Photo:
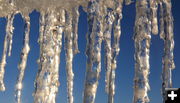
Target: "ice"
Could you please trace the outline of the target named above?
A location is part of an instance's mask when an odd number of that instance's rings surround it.
[[[148,91],[150,90],[148,77],[149,73],[149,68],[150,70],[149,63],[149,54],[150,50],[151,34],[151,21],[149,17],[148,18],[149,9],[147,4],[148,2],[148,0],[138,0],[140,1],[136,1],[136,17],[134,30],[135,30],[134,34],[135,50],[135,67],[134,92],[134,98],[133,103],[147,103],[149,102]]]
[[[114,103],[115,87],[115,73],[116,75],[115,71],[117,67],[117,60],[116,60],[120,50],[119,44],[120,40],[121,32],[121,26],[122,12],[122,8],[123,0],[121,0],[119,3],[116,1],[117,2],[115,8],[115,19],[113,28],[114,32],[113,37],[114,37],[114,41],[112,45],[112,62],[111,67],[110,80],[109,85],[110,85],[109,89],[109,93],[108,102],[110,103]]]
[[[59,81],[59,66],[60,58],[59,58],[61,50],[62,41],[63,25],[58,26],[58,25],[55,24],[58,22],[62,22],[63,20],[60,19],[65,17],[57,18],[53,10],[49,10],[46,12],[44,12],[41,14],[40,25],[41,23],[40,32],[39,42],[40,46],[40,56],[38,64],[39,64],[39,70],[36,78],[35,85],[34,99],[34,103],[55,103],[55,101],[56,95],[58,91]],[[59,13],[62,17],[63,11],[61,12]],[[61,20],[61,21],[57,21],[60,20]]]
[[[78,48],[78,35],[79,7],[82,6],[84,11],[87,12],[88,30],[86,40],[87,38],[86,53],[87,58],[86,65],[86,74],[83,95],[83,103],[94,103],[98,86],[98,81],[100,77],[101,67],[101,49],[102,42],[104,42],[105,60],[105,68],[106,74],[105,81],[106,85],[105,90],[108,96],[108,103],[114,103],[115,87],[115,80],[117,64],[117,58],[120,51],[121,21],[123,15],[122,10],[123,4],[128,5],[136,3],[136,16],[134,29],[135,59],[134,95],[133,103],[146,103],[150,102],[148,95],[150,89],[148,76],[150,71],[149,56],[151,40],[151,34],[157,35],[160,34],[160,38],[164,40],[164,53],[162,62],[163,66],[162,75],[162,95],[165,100],[165,88],[172,87],[172,70],[175,68],[173,52],[174,48],[173,20],[171,8],[171,0],[136,0],[136,2],[133,0],[0,0],[0,17],[7,17],[6,33],[4,41],[4,46],[0,66],[0,91],[5,91],[4,78],[7,54],[9,57],[12,51],[13,39],[13,21],[15,14],[19,13],[23,16],[25,23],[24,43],[21,53],[21,59],[18,66],[19,72],[15,88],[16,103],[21,103],[21,100],[24,74],[30,49],[29,44],[30,20],[29,14],[34,10],[40,11],[40,25],[38,42],[40,46],[40,55],[38,62],[39,67],[35,82],[35,90],[33,94],[34,98],[34,103],[56,103],[56,94],[58,93],[59,81],[59,70],[60,56],[62,45],[62,38],[64,33],[64,45],[66,57],[67,94],[67,103],[74,103],[73,87],[74,79],[73,66],[73,59],[76,54],[80,52]],[[160,25],[160,33],[158,30],[158,25]],[[158,13],[160,14],[160,18],[158,20]],[[160,8],[158,11],[158,5]]]
[[[175,68],[173,51],[174,49],[174,42],[173,25],[173,19],[171,9],[171,2],[172,1],[168,0],[167,1],[161,0],[160,5],[160,17],[161,15],[160,22],[160,27],[161,25],[160,32],[160,36],[164,41],[164,53],[162,61],[163,65],[162,68],[163,66],[162,75],[162,89],[163,101],[164,103],[166,99],[165,88],[172,88],[172,75],[171,70]]]
[[[3,53],[0,66],[0,91],[5,91],[5,89],[4,82],[3,82],[5,70],[6,60],[7,53],[9,50],[9,56],[10,56],[12,45],[12,39],[14,27],[13,26],[14,14],[11,14],[7,16],[6,32],[6,35],[4,40],[4,44]]]
[[[112,24],[113,26],[114,18],[113,9],[109,8],[105,8],[108,10],[106,10],[107,14],[105,17],[105,28],[104,26],[105,30],[103,36],[104,36],[103,39],[104,37],[105,52],[105,62],[106,76],[105,80],[106,84],[106,92],[109,93],[109,85],[111,69],[112,55],[111,40]]]
[[[158,0],[150,0],[150,5],[151,13],[151,17],[152,29],[152,33],[156,35],[158,34],[158,25],[157,14],[158,4]]]
[[[78,12],[79,7],[78,6],[73,8],[71,9],[73,9],[72,12],[72,17],[73,15],[72,20],[72,26],[73,40],[73,50],[74,54],[75,54],[79,53],[78,44],[78,26],[79,14],[79,10]]]
[[[78,24],[79,16],[78,7],[74,7],[72,11],[72,15],[69,11],[66,11],[65,18],[66,23],[66,27],[64,33],[65,44],[66,60],[66,68],[67,84],[67,90],[68,94],[67,92],[68,103],[74,103],[73,90],[73,81],[74,77],[73,68],[73,59],[74,55],[78,53],[79,52],[78,47],[78,41],[77,43],[78,37],[77,31],[78,29]]]
[[[13,39],[13,33],[14,27],[13,26],[14,14],[12,14],[10,18],[8,16],[8,18],[10,22],[7,23],[11,23],[9,25],[9,32],[8,30],[9,34],[9,45],[8,50],[9,48],[8,52],[8,56],[11,56],[12,47]]]
[[[16,84],[15,89],[16,102],[18,103],[22,103],[21,100],[21,96],[22,92],[21,94],[23,84],[22,83],[24,76],[24,74],[27,62],[28,54],[30,50],[29,44],[29,40],[30,24],[30,19],[27,15],[25,18],[25,23],[24,27],[25,29],[24,40],[24,44],[23,44],[24,46],[21,52],[21,59],[18,67],[19,69],[19,73]]]
[[[102,28],[102,13],[100,5],[100,1],[90,1],[88,4],[87,10],[88,20],[88,25],[87,42],[86,53],[87,57],[86,76],[85,85],[84,94],[83,103],[94,103],[96,95],[96,93],[98,85],[99,76],[101,69],[101,46],[103,33]]]
[[[79,52],[77,42],[77,35],[78,21],[79,15],[78,11],[78,7],[74,8],[73,9],[75,10],[73,14],[70,14],[67,10],[66,13],[66,18],[65,20],[67,25],[66,26],[64,34],[65,43],[66,59],[66,69],[67,81],[67,85],[68,99],[68,103],[74,103],[73,90],[73,81],[74,77],[73,68],[73,58],[74,54],[78,53]]]

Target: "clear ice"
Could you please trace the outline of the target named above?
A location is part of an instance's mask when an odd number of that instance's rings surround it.
[[[98,85],[99,76],[101,69],[101,45],[103,37],[102,24],[102,14],[100,10],[102,9],[100,5],[100,1],[96,0],[98,1],[94,0],[96,1],[90,1],[88,4],[87,11],[88,21],[88,25],[87,42],[86,53],[87,57],[86,72],[86,76],[85,85],[84,94],[83,103],[94,103],[97,89]]]
[[[74,55],[78,53],[79,52],[78,47],[77,41],[78,37],[77,39],[78,34],[77,36],[78,24],[78,20],[79,16],[78,7],[74,7],[76,8],[71,8],[73,9],[72,12],[74,13],[69,13],[67,10],[65,15],[66,27],[64,33],[65,46],[66,58],[66,67],[67,83],[67,90],[68,94],[67,99],[68,97],[68,103],[74,103],[73,92],[73,81],[74,77],[73,68],[73,59]]]
[[[161,67],[163,67],[162,74],[162,88],[163,102],[165,103],[166,96],[165,92],[165,88],[172,88],[172,75],[171,70],[175,68],[173,52],[174,48],[174,41],[173,24],[173,18],[171,10],[171,7],[172,5],[170,0],[160,0],[160,36],[162,40],[163,38],[164,42],[164,53],[162,61],[163,66]]]
[[[56,93],[57,95],[58,89],[59,84],[60,86],[59,79],[59,69],[60,55],[62,43],[63,24],[62,26],[57,25],[57,22],[63,22],[64,17],[63,13],[64,11],[63,10],[59,13],[57,14],[56,15],[54,10],[49,10],[47,11],[42,13],[40,19],[40,34],[39,38],[40,50],[40,57],[38,61],[39,67],[39,68],[35,83],[35,91],[33,95],[34,95],[34,103],[55,103]],[[57,17],[55,16],[58,15]],[[62,21],[57,21],[60,20]]]
[[[56,95],[58,92],[58,87],[60,86],[59,77],[60,54],[62,49],[62,38],[64,34],[64,46],[66,57],[66,66],[67,88],[67,103],[74,103],[73,88],[74,80],[73,65],[73,56],[80,52],[78,48],[78,32],[79,10],[79,6],[82,6],[85,12],[87,12],[88,30],[86,37],[87,41],[86,50],[87,61],[86,62],[86,74],[83,95],[83,103],[94,103],[98,86],[98,81],[100,77],[102,57],[101,52],[102,43],[104,43],[105,59],[105,90],[108,96],[108,103],[114,103],[115,87],[115,77],[117,65],[117,58],[120,51],[121,21],[123,16],[123,12],[122,14],[124,3],[125,5],[136,4],[136,16],[134,28],[134,32],[135,60],[134,94],[133,103],[147,103],[151,101],[148,96],[148,92],[150,89],[148,76],[150,69],[149,58],[151,39],[151,34],[157,35],[159,34],[161,39],[164,41],[164,54],[162,60],[162,89],[163,103],[165,98],[165,88],[172,87],[172,75],[171,71],[175,68],[173,53],[174,48],[173,19],[171,8],[172,7],[171,0],[98,0],[0,0],[0,17],[6,17],[7,21],[6,28],[6,34],[4,40],[4,44],[2,56],[0,64],[0,91],[5,91],[4,77],[7,55],[11,56],[13,40],[13,29],[14,31],[13,23],[14,17],[18,12],[22,15],[25,22],[24,29],[24,37],[23,48],[22,48],[20,61],[18,66],[19,72],[15,87],[15,100],[17,103],[21,103],[24,73],[26,68],[27,61],[30,50],[29,42],[30,22],[30,18],[28,15],[35,9],[40,12],[40,25],[38,42],[40,47],[40,55],[37,61],[39,66],[37,75],[35,81],[35,90],[33,94],[34,98],[34,103],[56,103]],[[158,13],[160,14],[160,18],[158,18]]]
[[[149,11],[148,4],[148,0],[140,0],[136,1],[136,17],[134,30],[135,30],[134,34],[135,50],[135,69],[134,86],[134,96],[133,103],[148,103],[149,101],[148,92],[150,89],[148,77],[150,69],[149,64],[149,54],[150,50],[151,34],[151,21],[149,17]]]
[[[6,32],[6,35],[4,40],[4,44],[3,53],[0,65],[0,91],[5,91],[5,86],[3,81],[4,77],[5,69],[6,62],[7,52],[9,56],[11,55],[12,41],[14,27],[13,26],[14,14],[11,14],[7,16]]]
[[[30,19],[27,15],[26,17],[24,17],[25,24],[24,26],[25,30],[24,37],[24,47],[22,48],[21,55],[21,59],[19,65],[18,64],[19,73],[16,84],[15,89],[16,102],[19,103],[21,103],[21,94],[23,93],[21,93],[23,85],[22,83],[24,76],[24,74],[26,67],[28,56],[29,50],[30,52],[29,41],[30,25]]]

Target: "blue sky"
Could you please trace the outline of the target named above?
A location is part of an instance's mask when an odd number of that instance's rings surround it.
[[[124,6],[123,11],[122,29],[122,33],[120,41],[120,46],[121,50],[119,55],[117,59],[118,59],[118,67],[116,71],[116,88],[115,103],[131,103],[133,96],[133,89],[134,67],[134,41],[132,40],[134,23],[135,17],[135,5],[133,4],[129,6]],[[23,42],[23,35],[24,29],[23,27],[24,23],[20,14],[15,16],[14,25],[15,28],[14,33],[13,41],[12,56],[7,58],[7,62],[5,75],[5,79],[4,79],[6,87],[6,92],[0,92],[0,103],[14,103],[14,89],[18,71],[17,66],[20,59],[20,54]],[[30,43],[31,48],[28,59],[27,66],[23,83],[22,99],[23,103],[33,103],[33,98],[32,94],[34,90],[34,82],[38,68],[37,62],[36,62],[39,56],[39,44],[37,43],[39,32],[39,12],[33,11],[30,15],[31,20]],[[82,103],[82,96],[83,92],[85,75],[86,65],[85,47],[86,47],[87,18],[87,14],[80,8],[79,30],[78,31],[79,35],[79,39],[78,41],[79,45],[80,53],[75,56],[73,64],[74,68],[73,68],[75,76],[74,81],[74,99],[75,103]],[[149,77],[151,89],[149,96],[151,100],[151,103],[161,103],[162,101],[161,94],[160,89],[161,91],[161,76],[162,66],[163,44],[163,40],[161,40],[159,36],[152,35],[151,47],[150,56],[150,73]],[[179,26],[180,28],[180,13],[177,11],[180,10],[179,5],[179,0],[172,0],[173,8],[172,8],[174,19],[174,35],[175,43],[174,56],[176,67],[173,71],[173,87],[180,88],[180,53],[180,34],[179,36],[180,31]],[[60,73],[59,71],[60,77],[60,83],[59,92],[57,95],[57,103],[67,103],[66,88],[65,58],[64,46],[61,54]],[[99,85],[96,98],[96,103],[107,103],[107,96],[105,92],[105,83],[104,78],[105,80],[104,60],[103,55],[104,57],[104,50],[102,50],[102,65],[101,77],[99,81]],[[5,30],[6,18],[0,18],[0,58],[3,50],[3,43],[5,34]],[[105,47],[102,45],[102,49]]]

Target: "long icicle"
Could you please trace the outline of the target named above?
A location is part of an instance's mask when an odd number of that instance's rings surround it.
[[[113,9],[109,8],[105,8],[106,12],[105,21],[105,27],[104,27],[105,29],[103,37],[104,41],[105,48],[104,46],[105,52],[105,64],[106,78],[105,76],[106,87],[105,89],[108,94],[109,94],[109,83],[110,79],[109,81],[110,76],[111,68],[112,55],[111,50],[112,52],[111,47],[111,41],[112,25],[114,20]]]
[[[75,54],[79,53],[78,46],[78,26],[79,14],[78,9],[79,7],[78,6],[72,9],[72,15],[67,12],[66,13],[66,22],[67,26],[65,30],[65,43],[66,59],[66,71],[67,79],[67,83],[68,103],[74,103],[73,90],[73,83],[74,77],[73,68],[72,64],[73,66],[73,58]]]
[[[92,83],[91,77],[90,79],[90,74],[92,70],[91,71],[92,65],[92,55],[93,57],[92,48],[92,44],[93,46],[92,42],[93,44],[91,37],[93,25],[94,19],[93,13],[96,12],[93,10],[95,10],[93,6],[94,6],[94,3],[93,2],[89,2],[88,5],[87,9],[88,13],[87,11],[88,15],[87,13],[88,17],[87,19],[88,21],[88,31],[86,37],[87,41],[86,48],[86,54],[87,58],[86,67],[86,78],[85,82],[84,86],[85,84],[83,98],[83,103],[94,103],[92,102],[91,102],[94,97],[93,97],[92,93],[90,94],[89,95],[87,94],[91,92],[91,90],[87,90],[88,86],[92,84],[91,81]]]
[[[112,58],[110,78],[109,87],[109,92],[108,103],[114,103],[115,87],[115,71],[117,67],[117,60],[116,60],[120,50],[119,44],[121,33],[121,26],[122,12],[122,8],[123,0],[118,1],[120,2],[115,1],[117,2],[115,8],[115,16],[114,14],[115,18],[113,30],[114,32],[113,38],[114,36],[114,41],[112,47],[113,45],[112,50]]]
[[[41,18],[40,25],[41,23],[40,32],[40,36],[39,40],[40,46],[40,58],[38,62],[39,62],[39,70],[36,79],[35,84],[34,103],[55,103],[56,95],[58,91],[59,82],[58,77],[59,79],[59,66],[60,58],[59,58],[61,50],[62,40],[62,32],[63,32],[62,28],[55,25],[57,22],[57,18],[55,18],[55,15],[53,11],[49,11],[49,10],[45,13],[46,14],[42,13]]]
[[[13,32],[14,28],[13,25],[13,21],[15,14],[19,12],[17,10],[16,13],[14,12],[11,14],[11,18],[12,20],[10,20],[10,24],[12,25],[9,25],[10,27],[9,26],[10,30],[9,39],[8,52],[8,56],[11,56],[12,49],[13,39]],[[15,5],[14,4],[15,0],[9,0],[10,5],[14,8],[15,8]]]
[[[72,64],[73,62],[73,36],[76,36],[73,34],[72,27],[72,26],[75,26],[75,25],[76,24],[72,25],[72,15],[68,12],[66,10],[66,26],[64,34],[65,43],[66,59],[66,67],[67,83],[67,89],[68,97],[67,95],[68,99],[68,103],[73,103],[74,99],[73,101],[74,98],[73,97],[73,82],[74,76]],[[74,28],[76,27],[73,27]]]
[[[13,39],[13,33],[14,35],[13,31],[14,29],[13,25],[13,21],[15,14],[19,13],[18,12],[17,10],[15,13],[14,11],[11,15],[11,18],[12,20],[10,20],[10,24],[12,25],[9,25],[10,27],[9,26],[10,30],[9,38],[8,51],[8,56],[11,56],[12,49]],[[9,0],[9,2],[13,9],[14,8],[15,9],[16,8],[14,4],[15,2],[15,0]]]
[[[14,35],[13,30],[14,30],[13,23],[14,18],[15,14],[13,14],[15,13],[11,14],[10,20],[11,18],[10,23],[12,25],[8,25],[10,26],[9,29],[10,27],[9,39],[9,43],[8,52],[8,56],[11,56],[12,49],[13,39],[13,33]]]
[[[23,86],[22,82],[24,77],[24,74],[27,62],[28,54],[30,50],[29,44],[29,40],[30,26],[30,19],[27,15],[27,17],[25,17],[25,27],[24,25],[25,30],[24,37],[24,44],[23,44],[24,46],[21,52],[21,59],[19,65],[18,64],[19,73],[16,84],[15,89],[15,91],[16,103],[21,103],[21,93]]]
[[[148,92],[150,89],[148,77],[149,73],[149,55],[150,49],[151,31],[151,21],[148,14],[149,14],[148,1],[149,0],[137,0],[136,3],[136,13],[135,30],[134,38],[135,44],[135,71],[134,88],[134,98],[133,103],[148,103],[149,101]]]
[[[13,26],[14,14],[10,15],[8,15],[7,18],[6,33],[4,41],[3,53],[0,65],[0,91],[5,91],[5,87],[3,79],[4,79],[5,68],[6,62],[6,58],[8,50],[10,48],[11,48],[10,44],[12,40],[13,31],[14,27]],[[9,48],[7,47],[9,46]]]
[[[96,93],[98,85],[98,81],[100,77],[101,65],[101,52],[102,34],[103,36],[102,29],[102,17],[101,13],[102,13],[99,3],[100,1],[93,0],[88,3],[88,10],[87,8],[88,16],[88,24],[89,26],[87,36],[87,44],[86,53],[87,57],[86,76],[85,85],[83,103],[94,103],[96,95]]]
[[[72,16],[72,25],[73,39],[73,48],[74,52],[73,50],[74,54],[75,54],[79,53],[78,44],[78,28],[79,14],[79,10],[78,12],[79,6],[75,7],[74,7],[72,11],[73,11],[72,14],[73,18]]]
[[[162,78],[163,83],[162,84],[162,91],[163,99],[163,103],[165,103],[166,97],[166,93],[165,88],[172,88],[172,75],[171,70],[175,68],[173,51],[174,49],[174,41],[173,24],[173,18],[171,10],[171,0],[161,0],[160,5],[160,17],[161,15],[160,23],[161,27],[160,31],[161,29],[161,35],[160,33],[161,39],[165,40],[164,41],[164,53],[162,63],[163,63]]]
[[[150,0],[150,4],[151,14],[151,20],[152,26],[151,24],[152,28],[152,33],[156,35],[158,34],[158,26],[157,13],[158,5],[158,1],[156,0]]]

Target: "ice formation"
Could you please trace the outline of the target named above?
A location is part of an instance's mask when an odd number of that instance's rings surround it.
[[[160,17],[161,15],[160,20],[160,36],[164,41],[164,53],[162,62],[163,64],[162,81],[163,79],[162,88],[162,94],[164,99],[163,100],[165,100],[166,96],[165,92],[165,88],[172,88],[172,75],[171,70],[175,68],[173,52],[174,48],[174,42],[173,25],[173,19],[171,9],[171,1],[168,0],[164,1],[166,0],[161,0],[160,5]],[[162,101],[164,102],[166,101]]]
[[[23,47],[21,53],[21,58],[18,66],[19,72],[15,88],[15,99],[17,103],[21,103],[21,93],[23,86],[23,79],[28,57],[28,54],[30,50],[29,42],[30,22],[29,14],[35,9],[40,12],[40,29],[38,42],[40,47],[40,55],[38,62],[39,67],[35,82],[35,90],[33,94],[34,98],[34,103],[56,103],[56,95],[58,91],[59,84],[59,71],[60,55],[62,47],[62,37],[64,36],[66,60],[67,90],[67,98],[68,103],[74,103],[73,92],[73,81],[74,77],[73,68],[73,56],[79,53],[78,44],[78,34],[79,6],[82,6],[87,13],[88,28],[87,37],[86,54],[87,58],[86,69],[86,76],[83,96],[83,103],[94,103],[98,86],[98,81],[100,77],[101,67],[101,49],[102,42],[104,42],[105,60],[105,67],[106,75],[105,79],[106,85],[105,90],[108,96],[108,103],[114,103],[115,87],[115,71],[117,67],[117,60],[116,60],[120,50],[119,46],[121,33],[121,20],[123,16],[122,12],[123,4],[129,5],[135,2],[136,8],[136,17],[134,31],[135,59],[134,95],[133,103],[148,103],[149,101],[148,92],[150,89],[148,77],[150,69],[149,61],[149,57],[151,38],[151,34],[159,34],[164,41],[164,50],[162,80],[163,80],[162,87],[162,95],[165,100],[165,88],[172,86],[171,70],[175,68],[173,57],[174,42],[173,37],[173,19],[171,11],[171,0],[135,0],[137,1],[129,0],[0,0],[0,17],[6,17],[7,21],[6,28],[6,35],[4,39],[4,46],[0,66],[0,91],[5,91],[4,78],[6,59],[7,54],[11,56],[12,43],[13,39],[13,22],[14,16],[20,12],[25,22],[24,28],[25,30]],[[158,13],[160,13],[160,33],[158,30]],[[158,6],[161,9],[158,11]]]
[[[3,81],[5,69],[6,61],[7,52],[9,52],[9,57],[10,55],[12,42],[13,30],[13,23],[14,15],[12,14],[13,15],[8,15],[7,18],[6,33],[5,40],[4,41],[4,45],[2,58],[0,66],[0,71],[1,69],[0,74],[0,90],[4,91],[5,89],[5,87]]]
[[[39,67],[38,73],[36,79],[35,86],[34,99],[34,103],[55,103],[56,93],[58,92],[59,80],[58,81],[59,75],[59,66],[60,58],[59,58],[61,50],[62,41],[63,25],[61,25],[57,25],[57,22],[62,22],[62,24],[63,24],[64,20],[63,10],[59,13],[57,14],[56,15],[54,10],[49,10],[49,8],[46,12],[42,12],[41,14],[40,25],[41,25],[40,30],[39,42],[40,46],[40,57],[38,61]]]
[[[149,58],[151,34],[151,22],[149,16],[148,0],[138,0],[140,1],[136,1],[136,12],[135,29],[134,37],[135,45],[135,74],[134,83],[135,81],[134,90],[134,103],[147,103],[149,102],[148,93],[149,89],[150,89],[148,81],[149,69]]]
[[[21,103],[21,96],[22,86],[23,86],[22,82],[24,75],[25,70],[27,62],[28,54],[30,50],[29,44],[29,40],[30,24],[30,19],[29,17],[25,17],[25,26],[24,24],[25,31],[24,42],[24,46],[21,53],[21,60],[18,66],[19,72],[19,74],[17,80],[16,87],[15,85],[16,92],[15,94],[17,103]]]

